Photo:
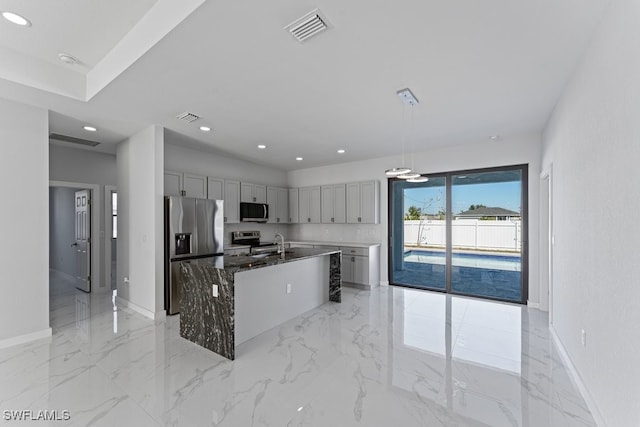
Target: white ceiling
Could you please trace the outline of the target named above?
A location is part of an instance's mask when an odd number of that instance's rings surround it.
[[[155,0],[121,1],[79,0],[27,2],[16,0],[0,2],[0,9],[19,12],[34,22],[31,28],[18,28],[0,18],[0,96],[50,109],[50,131],[103,142],[96,150],[114,152],[114,144],[151,124],[163,125],[189,144],[287,170],[398,154],[403,136],[419,151],[442,145],[486,141],[489,136],[540,132],[610,0],[538,0],[532,3],[509,0],[404,0],[388,1],[290,0],[217,2],[210,0]],[[333,27],[300,45],[282,27],[318,6]],[[409,86],[421,103],[412,109],[403,107],[395,91]],[[71,67],[56,60],[59,51],[77,56],[83,64]],[[174,117],[185,110],[203,117],[190,125]],[[100,130],[88,135],[80,127],[87,122]],[[201,124],[214,128],[206,134],[197,130]],[[256,150],[259,143],[268,145],[267,150]],[[338,156],[336,149],[344,148],[348,152]],[[295,156],[304,156],[304,162],[295,162]]]

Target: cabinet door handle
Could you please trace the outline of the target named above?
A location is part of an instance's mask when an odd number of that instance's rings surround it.
[[[355,262],[355,257],[351,257],[351,261],[354,262]]]
[[[361,217],[358,217],[358,222],[361,222]]]
[[[333,223],[334,222],[334,218],[331,218],[331,222]]]
[[[311,218],[308,218],[308,222],[312,221],[311,220]]]
[[[227,218],[225,215],[224,220],[225,224],[227,222]]]

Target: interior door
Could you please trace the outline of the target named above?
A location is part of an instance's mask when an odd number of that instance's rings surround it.
[[[86,292],[91,292],[90,269],[90,229],[91,225],[90,198],[90,190],[80,190],[75,193],[75,241],[74,245],[76,250],[76,287]]]

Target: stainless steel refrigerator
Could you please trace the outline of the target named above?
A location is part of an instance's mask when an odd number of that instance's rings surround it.
[[[178,272],[178,262],[192,259],[223,256],[224,228],[223,201],[180,197],[165,197],[165,308],[169,316],[180,312],[180,288],[179,283],[176,279]]]

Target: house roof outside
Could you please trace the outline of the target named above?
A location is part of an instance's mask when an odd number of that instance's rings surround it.
[[[519,217],[522,215],[518,212],[499,207],[481,207],[478,208],[462,212],[458,214],[454,215],[454,217],[459,218],[465,218],[488,217]]]

